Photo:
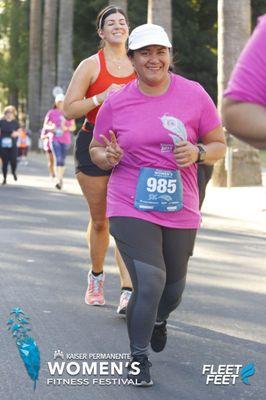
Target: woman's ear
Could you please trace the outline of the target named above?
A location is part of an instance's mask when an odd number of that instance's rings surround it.
[[[104,38],[103,30],[102,29],[98,29],[97,31],[98,35],[101,39],[105,39]]]

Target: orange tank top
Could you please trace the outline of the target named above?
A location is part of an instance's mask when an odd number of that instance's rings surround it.
[[[125,84],[131,81],[136,78],[136,74],[134,72],[130,75],[125,77],[116,77],[112,75],[108,72],[104,56],[104,52],[101,48],[98,53],[100,64],[100,72],[96,80],[87,90],[85,97],[90,98],[106,90],[112,83],[119,84]],[[87,120],[92,124],[94,124],[100,106],[95,108],[86,114]]]

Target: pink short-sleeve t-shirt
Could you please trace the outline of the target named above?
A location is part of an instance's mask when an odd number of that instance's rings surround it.
[[[248,41],[237,62],[230,78],[227,89],[224,94],[225,96],[237,101],[256,103],[265,106],[266,104],[266,14],[258,18],[258,23],[252,35]]]
[[[71,144],[71,135],[70,128],[73,122],[73,120],[66,120],[62,111],[56,108],[49,110],[46,116],[47,120],[55,124],[56,128],[61,129],[63,123],[65,128],[65,129],[61,134],[60,136],[53,135],[53,140],[63,144],[67,144],[67,145]]]
[[[143,211],[135,208],[134,203],[136,188],[141,167],[145,167],[172,170],[178,169],[173,154],[174,145],[171,135],[173,131],[173,125],[183,126],[187,134],[187,140],[195,144],[206,134],[220,125],[220,121],[214,104],[210,97],[200,85],[175,74],[170,74],[171,80],[168,89],[162,96],[151,96],[143,94],[139,89],[137,79],[131,82],[118,92],[111,95],[103,104],[97,116],[94,131],[94,137],[98,142],[103,143],[99,135],[103,134],[109,138],[109,130],[114,130],[117,140],[124,152],[123,157],[120,162],[113,170],[108,184],[107,205],[107,216],[125,216],[143,219],[163,226],[175,228],[198,228],[200,223],[199,201],[197,181],[197,165],[195,164],[180,170],[183,187],[183,208],[177,212]]]

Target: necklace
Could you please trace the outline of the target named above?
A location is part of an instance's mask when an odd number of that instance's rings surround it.
[[[126,65],[127,61],[127,60],[122,61],[122,60],[119,61],[115,60],[110,60],[113,65],[119,70],[123,67],[122,66]]]

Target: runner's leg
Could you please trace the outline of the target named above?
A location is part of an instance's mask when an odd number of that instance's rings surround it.
[[[3,179],[3,183],[7,182],[6,181],[8,168],[8,149],[1,149],[2,166]]]
[[[54,178],[55,177],[54,160],[54,156],[52,151],[50,150],[48,151],[46,151],[47,162],[48,164],[49,175]]]
[[[181,301],[183,292],[185,287],[188,263],[189,259],[193,252],[194,245],[196,234],[196,229],[181,229],[163,228],[163,254],[166,267],[166,284],[160,302],[158,309],[157,321],[163,321],[167,319],[172,311],[177,308]]]
[[[10,149],[10,155],[9,153],[11,168],[11,170],[15,180],[17,180],[16,172],[17,166],[17,156],[18,152],[17,147],[14,147]]]
[[[162,228],[155,224],[135,218],[121,217],[110,217],[110,232],[114,237],[121,255],[124,260],[130,274],[134,289],[127,309],[127,324],[132,356],[147,355],[151,336],[156,319],[159,302],[164,289],[166,276],[165,267],[162,249]]]
[[[90,214],[90,222],[87,231],[87,239],[92,265],[92,270],[97,273],[103,272],[103,265],[109,242],[109,225],[106,216],[106,198],[107,184],[109,177],[105,176],[98,177],[89,176],[79,171],[76,175],[84,196],[87,201]]]
[[[120,280],[121,288],[125,287],[130,288],[132,287],[132,285],[129,273],[126,267],[117,247],[115,247],[115,255],[117,264],[119,268],[120,276]]]

